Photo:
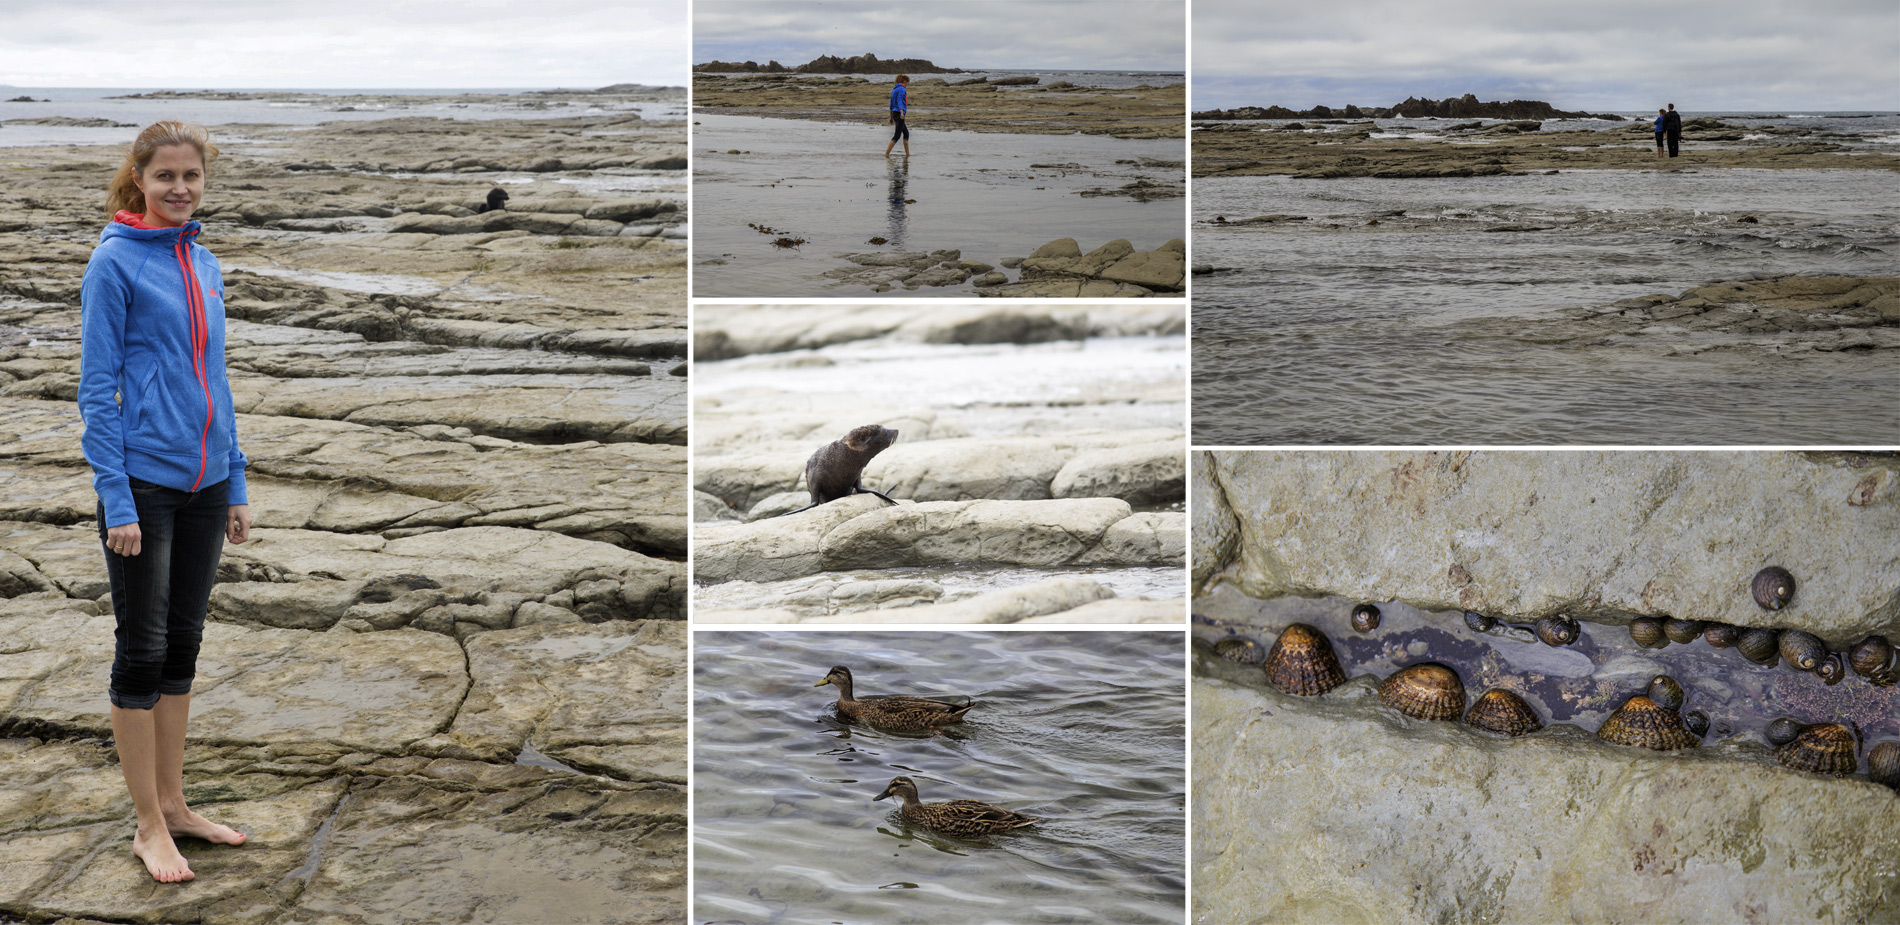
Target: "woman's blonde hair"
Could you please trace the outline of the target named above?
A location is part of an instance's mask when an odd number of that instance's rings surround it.
[[[158,149],[176,145],[189,145],[198,151],[207,169],[219,152],[211,140],[209,131],[202,125],[168,120],[155,123],[142,130],[136,138],[109,186],[106,210],[109,217],[121,210],[141,214],[147,211],[146,201],[137,181]]]

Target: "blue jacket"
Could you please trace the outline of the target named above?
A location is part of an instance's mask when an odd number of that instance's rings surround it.
[[[142,225],[134,214],[122,212],[104,230],[83,277],[81,293],[81,377],[77,397],[85,427],[81,447],[95,474],[94,487],[104,506],[107,528],[138,521],[128,477],[189,492],[229,479],[228,504],[248,504],[244,474],[246,459],[237,444],[233,402],[224,362],[225,324],[222,277],[217,259],[193,240],[202,226],[194,220],[179,228],[154,229]]]
[[[890,110],[907,113],[907,87],[902,84],[895,84],[891,95]]]
[[[1661,135],[1665,130],[1666,115],[1659,113],[1654,122],[1654,132]]]

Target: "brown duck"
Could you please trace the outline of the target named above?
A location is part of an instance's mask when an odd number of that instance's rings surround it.
[[[893,779],[874,801],[895,795],[903,799],[899,814],[908,823],[952,836],[979,836],[1003,832],[1038,823],[1039,819],[975,800],[960,799],[937,803],[920,803],[915,783],[905,775]]]
[[[844,666],[835,666],[816,686],[835,684],[839,690],[837,709],[840,715],[876,728],[895,731],[930,731],[944,725],[961,723],[975,703],[960,704],[930,698],[902,695],[888,695],[854,698],[852,672]]]

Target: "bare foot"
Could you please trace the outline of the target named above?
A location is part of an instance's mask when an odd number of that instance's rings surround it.
[[[193,880],[194,875],[183,856],[179,853],[170,835],[162,832],[148,834],[142,831],[135,835],[133,842],[133,853],[143,861],[153,879],[158,882],[171,883]]]
[[[174,838],[181,837],[193,837],[217,844],[239,845],[245,842],[249,836],[226,825],[211,822],[190,809],[186,809],[180,814],[167,816],[166,820],[170,835]]]

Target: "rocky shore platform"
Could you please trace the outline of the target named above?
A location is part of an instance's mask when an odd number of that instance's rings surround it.
[[[1410,137],[1372,137],[1386,132],[1371,121],[1342,120],[1251,122],[1216,121],[1196,122],[1192,134],[1193,170],[1196,177],[1278,175],[1307,179],[1356,177],[1407,178],[1495,176],[1577,169],[1670,170],[1718,167],[1791,169],[1825,167],[1900,170],[1900,157],[1847,156],[1847,140],[1785,127],[1744,127],[1709,118],[1684,119],[1682,157],[1656,160],[1651,123],[1641,122],[1606,130],[1574,129],[1544,131],[1540,120],[1475,121],[1424,129],[1410,126],[1403,131]]]
[[[1177,237],[1150,251],[1137,251],[1127,239],[1114,239],[1084,254],[1073,237],[1048,242],[1027,256],[1003,258],[1001,268],[962,258],[960,250],[925,252],[881,251],[839,254],[851,265],[825,272],[822,278],[868,287],[873,292],[970,285],[978,296],[989,297],[1044,298],[1103,298],[1178,297],[1185,291],[1185,242]],[[1019,271],[1013,280],[1006,270]]]
[[[1184,388],[1180,370],[1160,357],[1182,332],[1181,311],[1089,307],[1020,309],[984,305],[958,309],[867,306],[812,308],[701,307],[696,334],[702,390],[696,399],[694,580],[697,612],[711,622],[820,622],[833,619],[914,622],[1179,622],[1183,613],[1175,590],[1186,559],[1183,435],[1177,424]],[[862,482],[900,500],[895,507],[871,495],[852,496],[785,518],[810,500],[800,484],[806,460],[817,447],[866,422],[898,429],[900,439],[865,468]],[[1052,380],[1034,370],[1038,363],[1061,363]],[[883,383],[859,394],[848,385],[859,379]]]
[[[1855,773],[1833,778],[1780,765],[1761,736],[1768,715],[1858,724],[1869,746],[1895,737],[1894,691],[1851,674],[1835,686],[1788,666],[1756,666],[1701,641],[1641,650],[1624,627],[1637,616],[1663,616],[1810,631],[1838,650],[1873,632],[1900,638],[1899,463],[1884,453],[1384,453],[1197,453],[1194,458],[1194,681],[1196,916],[1344,921],[1545,920],[1809,919],[1887,920],[1900,910],[1891,857],[1900,856],[1900,795]],[[1434,660],[1461,664],[1468,696],[1499,685],[1539,703],[1544,729],[1508,740],[1456,723],[1409,719],[1381,703],[1375,685],[1392,667]],[[1237,629],[1268,643],[1289,621],[1322,620],[1352,679],[1319,697],[1291,697],[1266,686],[1261,668],[1220,657],[1207,643]],[[1714,723],[1697,746],[1664,752],[1606,744],[1594,734],[1603,716],[1662,672],[1681,679],[1689,709],[1707,709]],[[1514,624],[1553,614],[1581,620],[1583,639],[1561,648],[1476,634],[1460,614],[1465,611]],[[1769,564],[1798,575],[1794,601],[1774,612],[1755,604],[1749,578]],[[1365,633],[1345,626],[1353,602],[1378,602],[1386,621]]]
[[[304,127],[214,126],[224,155],[211,166],[200,238],[226,270],[229,365],[257,526],[251,543],[227,548],[211,604],[186,761],[187,795],[208,815],[252,833],[242,849],[183,844],[198,879],[156,890],[128,848],[133,816],[110,745],[105,696],[113,624],[77,410],[79,279],[105,218],[99,205],[121,147],[0,148],[0,383],[0,703],[0,760],[9,783],[0,837],[0,916],[44,920],[257,922],[358,917],[380,921],[535,920],[678,921],[685,907],[685,125],[621,111],[545,119],[589,101],[681,102],[680,89],[612,88],[597,93],[520,95],[525,117],[466,121],[409,116]],[[494,187],[511,193],[502,212],[476,212]]]
[[[1034,78],[948,80],[928,77],[909,84],[917,112],[910,121],[913,127],[1035,134],[1085,134],[1137,139],[1183,138],[1186,133],[1185,83],[1111,90],[1077,86],[1065,80],[1042,84]],[[698,111],[834,122],[881,123],[887,119],[890,83],[858,77],[824,77],[767,73],[724,76],[697,72],[693,80],[693,106]]]

